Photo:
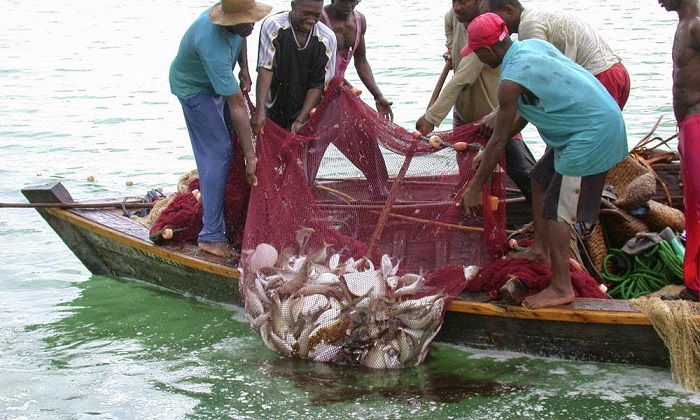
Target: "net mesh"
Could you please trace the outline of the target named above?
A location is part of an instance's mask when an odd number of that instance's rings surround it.
[[[484,205],[481,214],[468,213],[457,205],[472,175],[471,162],[479,149],[471,147],[460,153],[449,147],[434,148],[422,139],[416,139],[405,128],[386,120],[358,98],[342,78],[330,83],[316,112],[298,134],[293,134],[268,121],[256,143],[258,185],[251,190],[241,251],[241,289],[249,321],[268,347],[293,357],[376,368],[397,368],[418,365],[425,357],[430,343],[440,329],[447,304],[465,288],[467,278],[476,274],[470,266],[483,267],[505,252],[505,174],[502,161],[482,191]],[[469,125],[435,133],[449,146],[458,142],[486,144],[476,125]]]
[[[671,301],[652,296],[629,300],[632,307],[647,315],[659,335],[668,349],[670,357],[672,376],[674,380],[686,388],[695,391],[700,391],[700,303],[683,300],[677,300]]]

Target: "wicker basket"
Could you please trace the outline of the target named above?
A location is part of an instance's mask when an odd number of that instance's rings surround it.
[[[629,156],[609,170],[606,179],[606,185],[610,186],[613,192],[618,198],[612,203],[620,208],[629,210],[639,208],[649,201],[656,191],[656,180],[654,174],[632,157]]]
[[[685,218],[683,213],[679,210],[653,200],[650,200],[645,206],[649,209],[645,215],[639,216],[639,219],[647,225],[651,231],[658,232],[669,226],[674,232],[681,232],[685,230]]]
[[[582,237],[582,240],[589,258],[594,267],[599,273],[603,272],[603,261],[608,252],[608,248],[602,228],[599,222],[596,222],[594,228],[586,235]]]
[[[614,248],[621,248],[627,241],[638,233],[645,232],[649,232],[648,226],[643,222],[637,218],[628,214],[623,210],[602,200],[602,205],[599,214],[599,219],[606,237],[609,247]]]

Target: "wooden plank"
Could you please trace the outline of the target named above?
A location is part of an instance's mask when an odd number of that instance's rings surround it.
[[[569,305],[538,309],[528,309],[521,306],[511,306],[503,304],[470,302],[455,299],[448,307],[448,311],[460,313],[515,319],[526,319],[575,323],[579,322],[588,323],[646,325],[651,325],[649,319],[642,313],[630,310],[604,310],[600,308],[594,309],[577,309]],[[616,303],[614,307],[623,307]]]

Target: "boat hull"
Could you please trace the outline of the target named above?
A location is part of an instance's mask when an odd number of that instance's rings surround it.
[[[535,310],[480,301],[478,297],[462,296],[450,303],[441,331],[435,339],[440,342],[481,349],[510,351],[534,355],[595,362],[618,363],[664,367],[669,365],[668,351],[646,316],[635,310],[625,301],[593,299],[579,299],[571,305]],[[243,305],[239,291],[237,262],[200,252],[196,246],[187,244],[156,245],[149,240],[147,228],[113,210],[92,209],[36,208],[40,214],[83,264],[94,274],[140,280],[180,294],[226,304]],[[69,203],[74,201],[60,183],[22,189],[23,194],[32,203]]]

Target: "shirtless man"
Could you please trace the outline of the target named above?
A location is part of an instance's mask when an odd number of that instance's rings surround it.
[[[678,297],[697,300],[700,287],[700,207],[700,115],[700,2],[696,0],[658,0],[659,4],[667,10],[677,12],[679,19],[675,34],[672,53],[673,63],[673,108],[679,131],[679,142],[678,147],[681,158],[682,175],[684,190],[686,229],[686,250],[683,269],[686,288]]]
[[[330,4],[325,6],[322,14],[321,21],[331,28],[335,33],[337,41],[336,77],[343,77],[350,62],[354,57],[354,65],[360,79],[374,98],[377,111],[388,119],[393,120],[392,102],[388,101],[381,92],[375,81],[372,70],[366,58],[365,34],[367,27],[365,16],[361,13],[354,10],[360,0],[331,0]]]

